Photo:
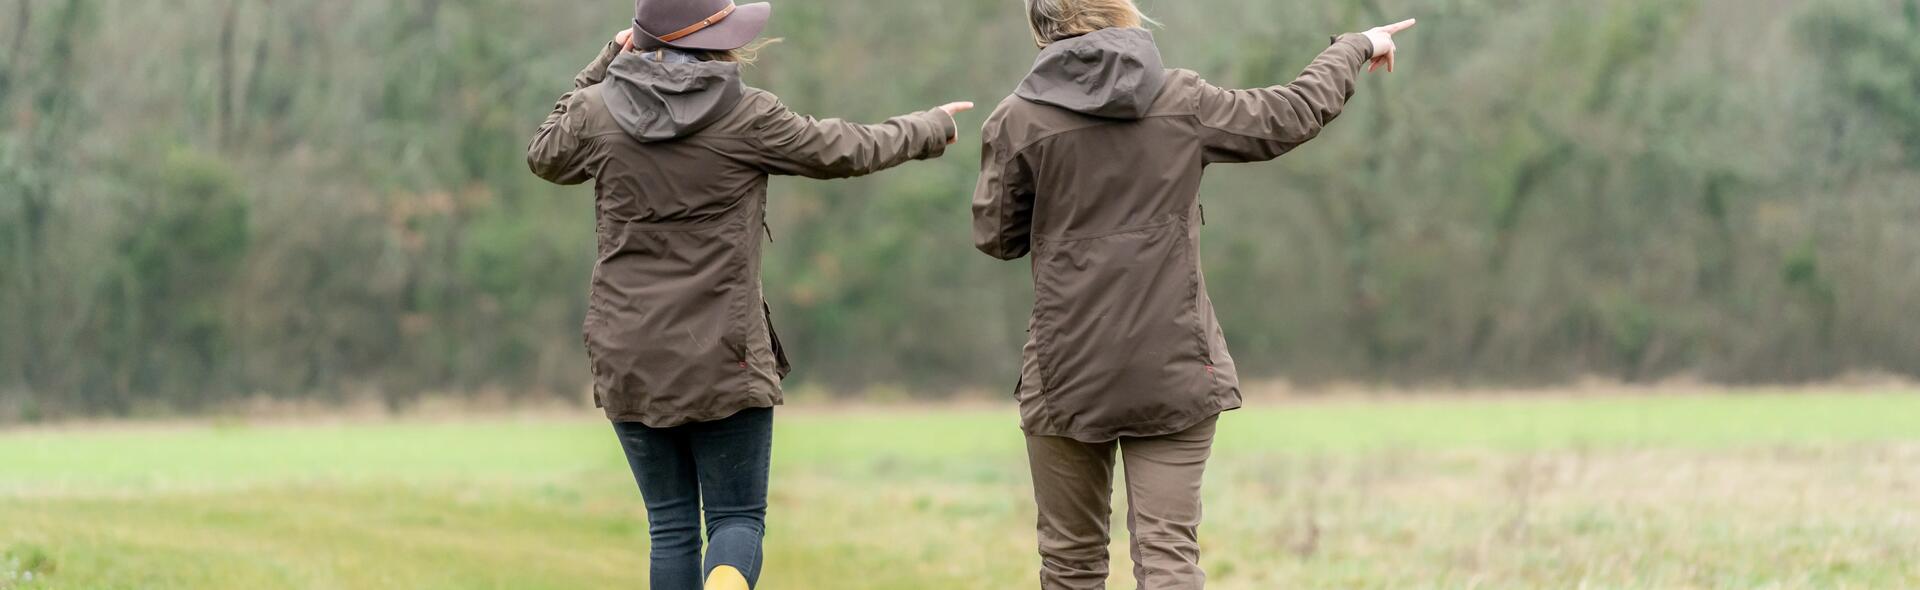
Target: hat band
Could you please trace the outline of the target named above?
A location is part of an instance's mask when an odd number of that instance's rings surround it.
[[[687,36],[711,26],[729,16],[738,7],[730,2],[728,6],[711,16],[689,26],[666,35],[656,37],[660,42],[670,42]]]

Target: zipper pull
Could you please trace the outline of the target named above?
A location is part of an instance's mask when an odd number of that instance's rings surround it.
[[[1202,226],[1206,225],[1206,219],[1204,211],[1204,204],[1199,204],[1198,206],[1200,222]]]
[[[775,241],[772,233],[770,228],[770,224],[763,220],[762,225],[770,243]]]

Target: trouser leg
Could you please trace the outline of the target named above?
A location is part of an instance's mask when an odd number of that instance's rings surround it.
[[[1027,445],[1038,514],[1037,528],[1039,552],[1042,559],[1040,577],[1042,590],[1098,590],[1103,588],[1108,572],[1108,553],[1114,443],[1085,443],[1062,437],[1027,436]]]
[[[1184,431],[1156,437],[1124,438],[1119,442],[1128,497],[1128,522],[1135,577],[1139,588],[1145,590],[1199,590],[1205,586],[1205,574],[1199,563],[1198,529],[1202,519],[1201,490],[1205,464],[1209,460],[1217,416]]]
[[[673,429],[654,429],[638,423],[617,423],[613,424],[647,508],[651,545],[649,570],[651,590],[696,590],[700,588],[700,492],[690,447],[680,431]]]
[[[746,409],[722,420],[700,424],[691,436],[693,453],[705,507],[708,547],[702,573],[708,573],[720,565],[733,566],[752,584],[757,584],[763,558],[762,549],[767,504],[773,413],[771,408]]]

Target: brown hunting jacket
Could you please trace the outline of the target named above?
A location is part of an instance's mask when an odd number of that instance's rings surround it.
[[[1238,378],[1207,293],[1199,259],[1198,192],[1206,165],[1271,160],[1309,140],[1338,115],[1354,91],[1359,68],[1372,54],[1372,44],[1362,35],[1342,35],[1292,83],[1268,88],[1228,91],[1209,84],[1190,70],[1164,69],[1150,32],[1118,27],[1056,42],[1041,50],[1031,73],[988,119],[983,130],[982,173],[972,202],[975,245],[989,255],[1010,261],[1031,253],[1035,299],[1016,397],[1026,433],[1095,442],[1178,432],[1241,403]]]
[[[695,60],[672,52],[623,52],[612,43],[575,79],[573,91],[563,96],[531,142],[526,159],[534,174],[558,184],[576,184],[594,179],[598,261],[593,268],[584,331],[597,403],[611,420],[660,427],[724,418],[744,408],[776,406],[782,402],[780,380],[789,370],[761,291],[760,266],[768,176],[774,174],[826,178],[858,176],[942,154],[955,129],[953,119],[939,109],[898,117],[873,126],[794,114],[770,93],[743,85],[737,63]]]

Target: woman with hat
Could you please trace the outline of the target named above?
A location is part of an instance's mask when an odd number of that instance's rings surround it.
[[[597,401],[613,424],[648,510],[651,541],[650,586],[656,590],[751,588],[760,572],[773,408],[782,402],[780,380],[789,370],[760,288],[760,267],[768,175],[781,174],[826,179],[870,174],[914,160],[938,157],[956,137],[955,114],[973,106],[962,101],[870,125],[806,117],[788,110],[773,94],[743,84],[739,64],[750,61],[771,12],[768,3],[736,5],[728,0],[638,0],[632,29],[621,32],[563,95],[528,147],[528,165],[538,176],[561,185],[594,181],[598,258],[592,274],[584,332]],[[704,563],[700,544],[703,523],[707,539]]]

